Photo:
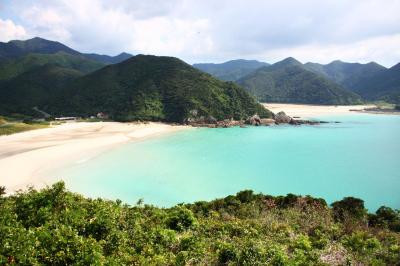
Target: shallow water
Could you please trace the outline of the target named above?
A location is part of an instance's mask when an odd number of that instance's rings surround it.
[[[283,126],[213,129],[206,128],[183,131],[166,136],[129,144],[115,149],[86,162],[72,165],[58,172],[54,176],[65,180],[69,189],[89,196],[119,199],[129,203],[135,203],[139,198],[143,198],[145,202],[162,206],[169,206],[182,202],[191,202],[199,200],[208,200],[233,194],[244,189],[252,189],[257,192],[275,195],[283,195],[290,193],[323,197],[329,202],[341,199],[345,196],[353,196],[362,198],[369,209],[374,210],[383,204],[400,209],[400,116],[360,114],[331,117],[323,117],[324,120],[343,122],[338,124],[323,124],[316,126]]]

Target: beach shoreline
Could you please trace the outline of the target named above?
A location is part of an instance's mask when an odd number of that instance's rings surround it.
[[[106,151],[130,142],[138,141],[171,133],[190,128],[189,126],[179,126],[153,122],[147,123],[90,122],[72,122],[43,129],[39,129],[5,136],[0,136],[0,168],[2,173],[0,177],[0,185],[6,187],[8,193],[31,186],[37,188],[46,187],[48,181],[45,174],[53,170],[59,169],[69,164],[77,163],[81,163],[91,159]]]
[[[145,123],[94,122],[70,122],[47,128],[28,131],[0,137],[0,168],[2,172],[0,179],[0,186],[6,186],[8,193],[31,186],[38,188],[44,187],[55,178],[49,179],[47,174],[75,163],[83,163],[109,150],[130,142],[138,141],[171,133],[186,129],[193,128],[192,126],[174,125],[153,122]],[[341,106],[333,106],[263,103],[265,107],[275,113],[283,111],[288,115],[295,118],[308,119],[328,115],[338,115],[355,114],[354,110],[362,111],[363,109],[374,107],[373,105]]]
[[[307,119],[318,117],[326,115],[345,115],[358,113],[367,113],[363,111],[366,108],[372,108],[376,105],[341,105],[337,106],[331,105],[315,105],[297,104],[275,103],[262,103],[264,107],[275,113],[282,111],[286,113],[286,115],[290,116],[294,118]]]

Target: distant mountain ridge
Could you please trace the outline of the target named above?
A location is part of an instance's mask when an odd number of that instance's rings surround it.
[[[32,53],[22,56],[10,59],[5,62],[0,63],[0,80],[9,79],[13,78],[23,73],[48,64],[56,65],[64,68],[68,68],[74,70],[79,71],[83,74],[86,74],[101,68],[105,66],[106,64],[93,60],[87,58],[79,54],[70,54],[63,51],[60,51],[53,54],[42,54]]]
[[[260,68],[237,81],[241,85],[250,93],[256,96],[259,101],[266,102],[304,103],[307,104],[320,104],[341,105],[361,103],[361,98],[356,94],[346,90],[339,85],[321,75],[308,70],[302,63],[291,57],[289,57],[272,65]]]
[[[272,65],[275,68],[279,68],[281,64],[301,67],[322,77],[318,83],[337,87],[360,95],[363,99],[368,101],[383,100],[390,102],[396,103],[400,102],[399,92],[400,82],[398,78],[400,74],[395,66],[389,69],[374,62],[365,64],[357,63],[349,63],[338,60],[336,60],[328,64],[311,63],[311,62],[304,64],[291,57],[285,59]],[[243,80],[247,76],[251,76],[261,68],[270,65],[264,62],[265,65],[255,64],[243,71],[239,61],[251,62],[253,60],[233,60],[220,64],[194,64],[194,66],[201,70],[211,74],[216,77],[225,80],[232,80],[244,86]],[[260,99],[260,91],[256,87],[262,86],[259,81],[255,87],[254,83],[250,92]],[[285,100],[282,95],[275,99],[276,101]],[[269,100],[274,98],[271,94]],[[313,103],[315,99],[311,101],[307,103]],[[285,76],[279,77],[283,80]],[[291,77],[286,77],[289,81]],[[305,101],[306,97],[300,101]],[[291,82],[287,82],[287,87],[290,83]],[[315,78],[310,75],[309,78]],[[254,61],[260,63],[259,61]]]
[[[357,93],[363,97],[368,100],[383,100],[388,102],[400,104],[400,63],[392,67],[383,71],[378,72],[371,76],[362,80],[355,85],[353,90]]]
[[[64,52],[73,55],[79,55],[87,58],[93,60],[103,63],[109,64],[118,63],[131,57],[132,55],[126,53],[122,53],[116,56],[100,55],[94,53],[90,54],[81,53],[59,42],[47,40],[39,37],[36,37],[25,41],[17,40],[10,41],[6,43],[0,41],[0,62],[6,60],[15,58],[27,55],[31,53],[44,54],[54,54],[60,52]]]
[[[222,80],[229,81],[235,81],[241,78],[255,70],[261,67],[270,65],[268,63],[262,62],[256,60],[252,60],[236,59],[238,60],[233,60],[218,64],[210,63],[203,63],[193,64],[194,67],[198,69],[208,73]]]

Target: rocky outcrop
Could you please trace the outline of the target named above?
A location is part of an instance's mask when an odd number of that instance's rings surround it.
[[[264,118],[265,119],[260,119],[260,125],[267,126],[274,124],[275,124],[275,120],[274,119]]]
[[[211,116],[207,117],[202,116],[194,118],[190,118],[186,119],[186,124],[190,125],[194,127],[222,128],[234,127],[235,126],[245,127],[245,125],[258,126],[266,126],[283,124],[296,125],[304,125],[302,124],[311,125],[317,125],[321,123],[330,123],[325,121],[317,121],[307,120],[295,119],[287,115],[283,112],[280,112],[274,115],[274,119],[266,118],[261,118],[256,114],[247,118],[246,120],[239,120],[227,119],[220,121]]]
[[[291,117],[287,115],[282,111],[275,114],[274,119],[275,119],[275,123],[279,124],[282,123],[290,123],[292,119]]]
[[[261,121],[260,117],[256,114],[248,118],[245,122],[246,124],[250,125],[257,126],[261,125]]]

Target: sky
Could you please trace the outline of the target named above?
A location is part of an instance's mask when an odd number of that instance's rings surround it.
[[[238,58],[259,60],[272,63],[291,56],[304,63],[309,62],[329,63],[334,60],[365,63],[373,61],[389,67],[400,62],[400,0],[229,0],[0,0],[0,41],[5,42],[16,39],[28,39],[36,36],[61,42],[81,52],[93,52],[103,54],[115,55],[121,52],[175,56],[189,63],[210,62],[221,62]]]

